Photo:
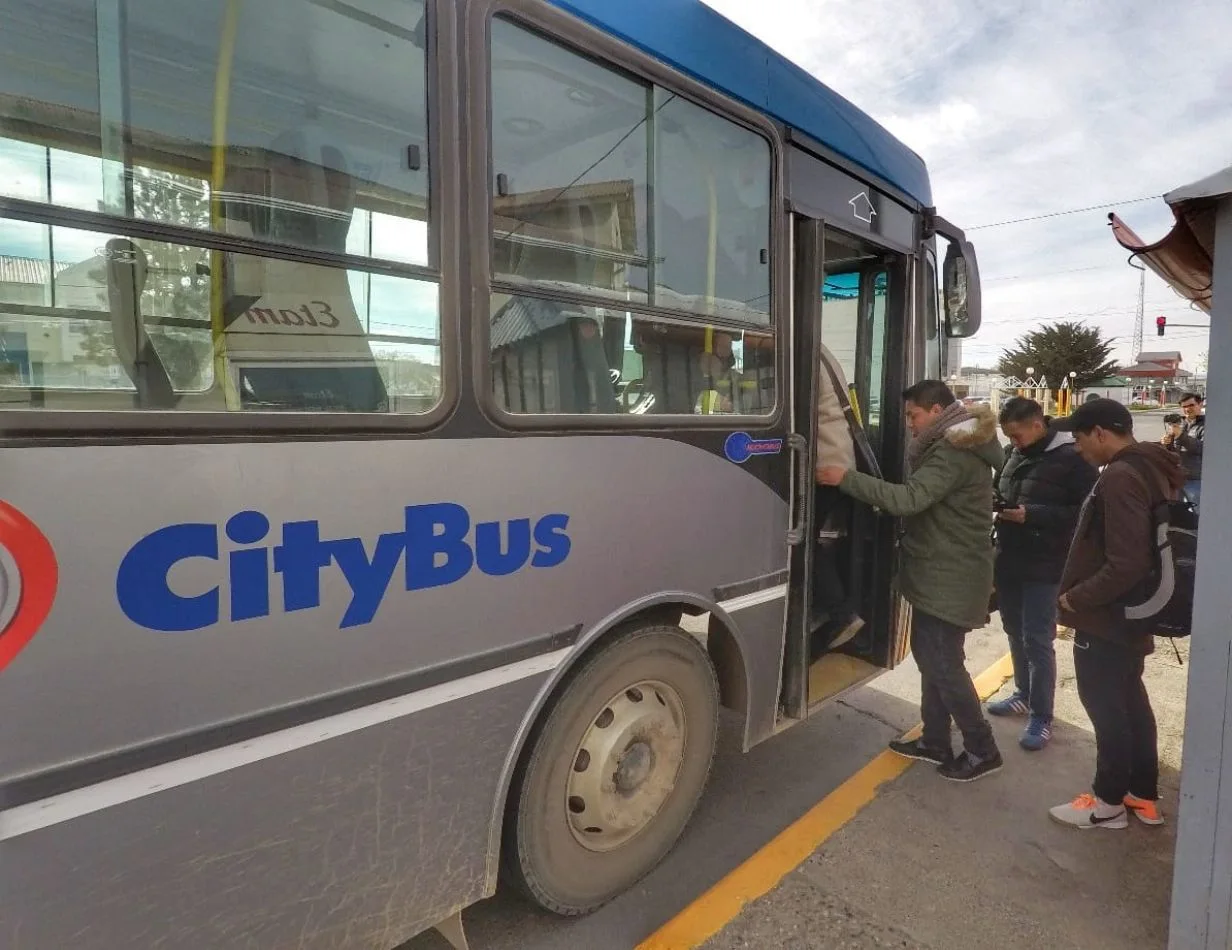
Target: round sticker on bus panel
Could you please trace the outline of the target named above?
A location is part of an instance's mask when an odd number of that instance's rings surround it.
[[[780,454],[784,442],[782,438],[770,438],[756,439],[746,432],[734,432],[727,437],[724,446],[725,455],[729,460],[738,464],[742,464],[752,457],[758,455],[767,455]]]
[[[58,565],[50,542],[34,523],[14,507],[0,500],[0,672],[6,667],[37,632],[50,612],[58,584]]]

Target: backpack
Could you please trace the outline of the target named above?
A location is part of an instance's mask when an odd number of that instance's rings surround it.
[[[1160,497],[1151,510],[1154,545],[1152,570],[1120,604],[1127,627],[1136,632],[1169,638],[1187,637],[1191,633],[1196,566],[1198,516],[1191,502],[1183,496],[1178,501]],[[1132,455],[1123,459],[1141,475],[1150,490],[1154,492],[1154,477],[1148,462]]]

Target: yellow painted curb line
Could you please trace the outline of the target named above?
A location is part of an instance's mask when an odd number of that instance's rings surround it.
[[[885,750],[719,882],[636,947],[636,950],[693,950],[726,927],[748,904],[769,892],[789,873],[801,864],[829,837],[843,826],[876,797],[879,787],[903,774],[913,761]],[[1013,674],[1011,657],[1007,654],[974,679],[976,689],[982,700],[992,696]],[[918,735],[921,727],[917,724],[905,737],[912,738]]]

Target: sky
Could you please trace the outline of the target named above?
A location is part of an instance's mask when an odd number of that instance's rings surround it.
[[[1026,330],[1061,319],[1086,321],[1114,339],[1114,357],[1129,363],[1140,276],[1111,236],[1106,214],[1113,209],[1146,240],[1160,239],[1172,224],[1171,212],[1159,195],[1232,164],[1232,57],[1227,54],[1227,37],[1232,35],[1232,4],[1224,0],[929,0],[707,0],[708,4],[776,49],[878,120],[927,161],[938,212],[964,229],[977,248],[983,287],[983,327],[976,338],[964,342],[964,365],[993,365],[1003,348]],[[1154,319],[1162,314],[1173,324],[1209,324],[1161,280],[1147,272],[1144,350],[1181,350],[1186,368],[1193,372],[1207,347],[1207,330],[1176,327],[1157,338]],[[985,225],[1105,204],[1111,207],[995,228]]]

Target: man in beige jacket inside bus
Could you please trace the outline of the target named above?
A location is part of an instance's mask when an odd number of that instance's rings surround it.
[[[838,489],[818,484],[816,488],[818,534],[813,567],[813,618],[809,650],[813,659],[848,642],[857,635],[865,623],[851,603],[845,580],[846,564],[840,564],[842,540],[846,537],[851,503]],[[840,363],[823,343],[821,347],[822,360],[819,370],[816,422],[816,467],[836,465],[852,471],[856,468],[853,434],[835,381],[846,396],[848,384]]]

